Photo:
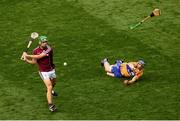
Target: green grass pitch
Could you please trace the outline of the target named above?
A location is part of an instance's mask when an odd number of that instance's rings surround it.
[[[180,0],[155,0],[151,1],[143,0],[0,0],[0,89],[0,119],[4,120],[7,119],[40,119],[44,120],[59,119],[109,119],[134,119],[138,120],[155,119],[162,119],[166,120],[171,119],[180,119],[180,54]],[[46,89],[37,72],[37,67],[23,63],[20,59],[27,37],[34,31],[38,32],[42,35],[47,35],[51,44],[55,49],[54,61],[56,65],[56,71],[58,78],[58,82],[55,88],[60,94],[54,101],[58,108],[58,112],[50,113],[47,108],[46,95],[45,93]],[[122,84],[123,79],[117,79],[106,76],[103,69],[100,65],[100,60],[107,56],[112,64],[117,59],[123,59],[127,61],[136,60],[142,58],[146,61],[145,71],[143,78],[132,86],[126,87]],[[162,12],[162,16],[151,18],[140,26],[132,30],[128,28],[131,24],[138,22],[151,13],[154,8],[159,8]],[[37,46],[37,42],[33,42],[32,48]],[[63,66],[63,62],[67,62],[68,66]]]

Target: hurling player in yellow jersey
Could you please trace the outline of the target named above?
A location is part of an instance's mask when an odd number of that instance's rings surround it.
[[[104,68],[108,76],[117,77],[117,78],[121,78],[125,77],[126,78],[130,78],[130,80],[124,80],[124,84],[127,85],[133,84],[135,82],[143,75],[144,67],[145,64],[143,60],[139,60],[136,62],[122,62],[121,60],[117,60],[114,65],[110,65],[107,58],[106,58],[101,61],[101,65],[105,67]]]

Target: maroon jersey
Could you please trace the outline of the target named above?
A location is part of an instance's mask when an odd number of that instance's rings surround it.
[[[47,46],[45,49],[41,49],[40,47],[35,48],[33,51],[33,52],[34,55],[38,55],[42,53],[44,53],[47,55],[45,57],[38,59],[37,60],[38,65],[39,67],[39,71],[42,72],[47,72],[52,70],[56,67],[55,66],[53,63],[53,52],[52,48],[48,45]]]

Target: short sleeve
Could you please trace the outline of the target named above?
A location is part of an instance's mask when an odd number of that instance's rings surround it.
[[[48,57],[50,52],[51,52],[52,48],[51,47],[47,45],[47,50],[42,50],[44,51],[41,53],[45,53]]]

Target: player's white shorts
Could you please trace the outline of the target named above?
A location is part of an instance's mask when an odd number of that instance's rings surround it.
[[[46,72],[41,72],[39,71],[40,76],[42,80],[48,79],[52,79],[56,78],[55,70],[53,69],[52,71]]]

